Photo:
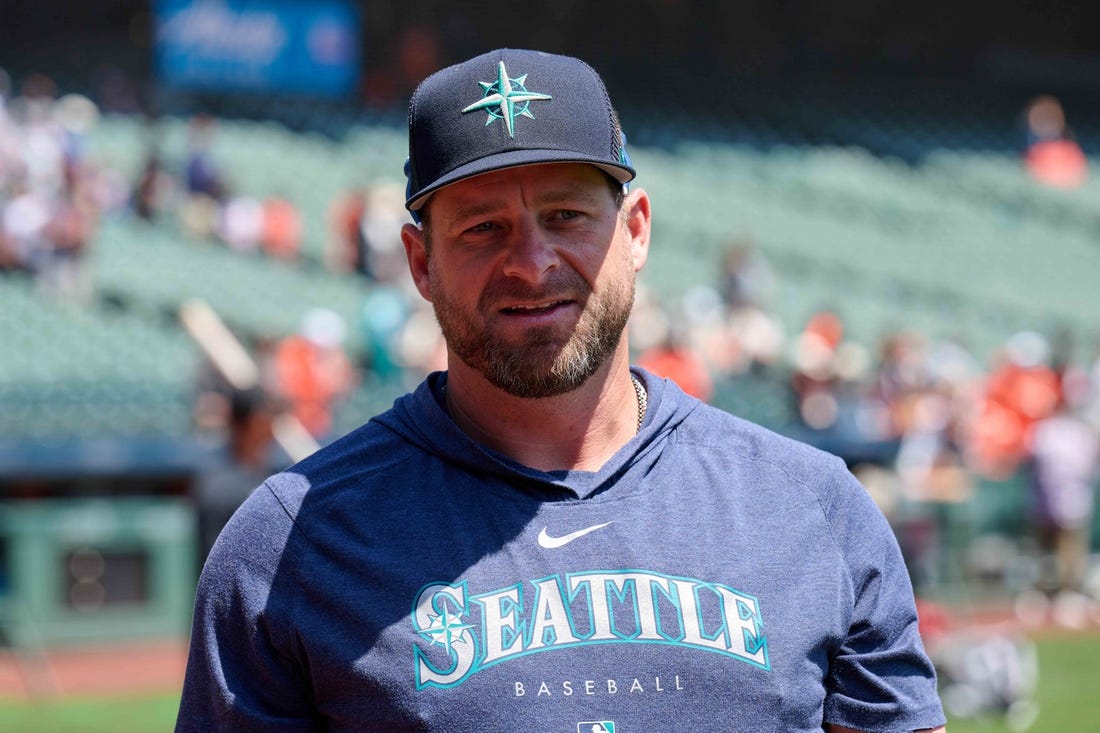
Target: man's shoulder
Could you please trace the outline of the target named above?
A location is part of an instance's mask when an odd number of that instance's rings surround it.
[[[751,498],[755,502],[787,517],[816,515],[830,526],[829,532],[838,531],[838,517],[849,517],[839,524],[849,525],[849,520],[870,521],[871,514],[878,511],[867,493],[842,458],[815,446],[711,406],[705,406],[695,411],[680,427],[676,435],[675,465],[689,471],[701,469],[721,491]]]
[[[369,493],[371,486],[411,460],[415,455],[408,442],[378,421],[373,419],[360,427],[335,440],[304,459],[268,478],[264,485],[293,516],[309,495],[311,503],[318,505],[350,488],[361,494]]]
[[[835,471],[844,467],[843,461],[835,455],[766,426],[745,419],[717,407],[704,404],[683,422],[681,439],[737,457],[743,460],[768,464],[786,472],[808,477],[820,476],[823,471]]]
[[[346,468],[349,463],[375,467],[398,460],[406,453],[401,447],[408,444],[404,438],[388,426],[382,418],[388,413],[384,413],[369,420],[364,424],[329,443],[290,468],[305,473],[314,473],[334,468],[339,469]]]

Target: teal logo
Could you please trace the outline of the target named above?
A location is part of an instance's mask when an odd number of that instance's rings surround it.
[[[480,671],[531,655],[593,645],[616,644],[660,645],[717,654],[771,671],[767,639],[759,602],[755,597],[721,584],[639,570],[599,570],[550,576],[476,594],[470,592],[465,579],[457,583],[436,582],[423,587],[414,601],[410,620],[418,638],[414,646],[416,689],[456,687]]]
[[[488,115],[486,122],[487,126],[498,120],[503,120],[510,137],[515,138],[515,118],[521,116],[534,119],[534,115],[530,112],[530,102],[552,100],[550,95],[532,92],[526,89],[527,74],[517,77],[509,77],[504,62],[500,61],[498,67],[497,81],[491,82],[477,82],[483,88],[483,98],[461,110],[463,114],[478,110],[485,110]]]
[[[611,721],[589,721],[577,723],[577,733],[615,733],[615,723]]]

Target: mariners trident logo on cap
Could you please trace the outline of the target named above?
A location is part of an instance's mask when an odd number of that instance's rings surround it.
[[[529,91],[525,87],[527,74],[514,78],[508,76],[504,61],[498,63],[498,77],[496,82],[477,82],[483,89],[484,95],[482,99],[464,108],[462,113],[485,109],[488,115],[485,125],[490,125],[495,119],[503,119],[511,138],[515,138],[515,116],[523,116],[534,119],[534,115],[530,111],[530,102],[537,101],[551,100],[553,96]]]
[[[624,186],[636,174],[625,151],[625,139],[601,76],[581,59],[531,50],[502,48],[437,71],[422,81],[409,101],[409,155],[406,167],[406,207],[418,222],[420,210],[437,190],[472,176],[516,166],[547,163],[587,163],[598,167]]]

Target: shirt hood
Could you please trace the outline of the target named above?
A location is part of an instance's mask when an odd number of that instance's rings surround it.
[[[670,380],[657,377],[638,367],[632,367],[632,371],[642,382],[649,394],[646,415],[637,434],[614,454],[601,468],[595,471],[568,470],[542,471],[525,466],[473,440],[452,419],[445,408],[442,395],[447,373],[435,371],[412,392],[397,399],[392,409],[372,419],[426,452],[450,463],[459,465],[473,473],[498,477],[543,500],[593,499],[610,497],[619,479],[625,472],[644,471],[656,461],[675,428],[703,403],[686,394]]]

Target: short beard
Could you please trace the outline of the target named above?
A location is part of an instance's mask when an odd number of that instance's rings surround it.
[[[635,286],[633,269],[628,268],[629,278],[594,302],[590,296],[583,306],[582,314],[575,328],[563,345],[554,345],[560,340],[551,328],[536,328],[528,332],[523,344],[509,343],[496,337],[486,329],[478,329],[467,315],[460,312],[448,296],[437,288],[433,292],[433,303],[436,315],[447,344],[467,365],[484,376],[490,383],[509,394],[521,398],[543,398],[567,393],[578,388],[602,366],[618,347],[633,308]]]

